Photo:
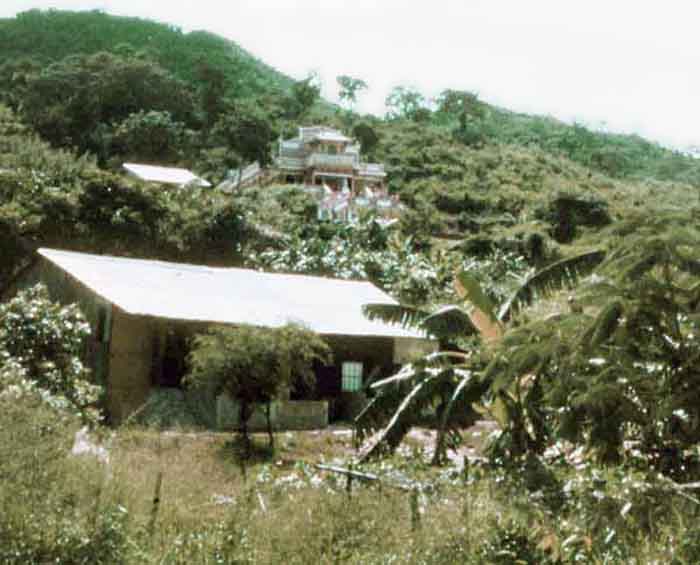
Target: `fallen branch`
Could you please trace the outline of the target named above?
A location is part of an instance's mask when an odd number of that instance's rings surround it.
[[[336,473],[341,474],[362,480],[371,481],[379,481],[381,480],[379,476],[373,474],[356,471],[353,470],[335,466],[322,464],[315,464],[315,467],[319,469],[324,471],[328,471]]]
[[[374,474],[361,472],[337,466],[321,464],[315,464],[314,466],[320,470],[332,472],[344,475],[353,479],[356,479],[368,481],[377,481],[380,485],[384,485],[404,491],[411,492],[417,489],[422,491],[425,490],[430,490],[430,485],[422,485],[418,483],[403,484],[392,481],[388,482],[380,476]]]

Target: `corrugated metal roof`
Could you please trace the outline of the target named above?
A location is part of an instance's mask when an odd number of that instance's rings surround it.
[[[199,177],[187,169],[138,164],[132,163],[124,163],[123,167],[128,171],[140,179],[145,181],[179,185],[181,186],[191,183],[204,187],[209,187],[212,185],[207,181]]]
[[[180,320],[239,324],[243,323],[266,327],[278,327],[290,322],[300,323],[321,334],[421,338],[423,334],[376,321],[370,321],[362,314],[362,305],[369,303],[397,303],[391,297],[368,282],[349,281],[302,275],[267,273],[237,268],[218,268],[166,262],[96,255],[42,248],[40,254],[105,299],[130,314]]]

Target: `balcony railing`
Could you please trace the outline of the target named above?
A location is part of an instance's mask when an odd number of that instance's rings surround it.
[[[303,170],[305,167],[305,160],[306,159],[302,158],[283,156],[279,156],[275,161],[275,166],[282,169],[299,170]]]
[[[357,168],[357,174],[360,176],[367,176],[380,177],[387,176],[383,164],[371,163],[361,163]]]
[[[335,170],[351,170],[357,164],[358,160],[356,155],[332,155],[317,153],[315,153],[308,156],[307,161],[307,167],[312,167]]]

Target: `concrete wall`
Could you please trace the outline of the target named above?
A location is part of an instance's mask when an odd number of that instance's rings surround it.
[[[109,362],[110,368],[107,391],[107,406],[111,419],[118,424],[146,402],[151,386],[154,335],[152,322],[147,318],[128,315],[115,307],[113,311],[112,331]]]
[[[270,410],[270,419],[274,430],[303,430],[325,428],[328,424],[328,403],[324,401],[293,401],[279,400],[271,403]],[[223,394],[217,397],[216,411],[217,425],[218,430],[238,430],[240,426],[239,416],[240,410],[239,404],[227,395]],[[257,404],[248,422],[249,431],[267,431],[267,424],[264,404]]]

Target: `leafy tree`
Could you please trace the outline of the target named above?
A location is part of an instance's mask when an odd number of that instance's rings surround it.
[[[205,124],[207,128],[212,127],[216,122],[222,113],[226,110],[225,101],[225,97],[229,87],[225,72],[220,68],[215,66],[203,59],[199,63],[197,67],[197,77],[200,83],[199,92],[199,103],[205,117]]]
[[[78,198],[77,227],[92,240],[93,244],[107,245],[113,250],[116,241],[124,252],[142,240],[157,241],[159,224],[163,220],[164,208],[160,191],[153,190],[138,183],[131,183],[122,177],[104,172],[98,172],[85,179],[83,189]]]
[[[550,233],[556,241],[567,243],[573,240],[580,226],[588,227],[592,226],[602,227],[611,223],[612,219],[608,211],[608,206],[606,201],[591,196],[560,192],[553,197],[545,206],[536,210],[536,215],[551,224]]]
[[[217,393],[226,392],[239,403],[241,431],[248,453],[250,446],[248,431],[248,420],[252,414],[254,402],[266,403],[269,441],[272,448],[274,441],[270,419],[270,403],[284,391],[293,388],[310,388],[315,384],[312,367],[314,362],[330,362],[330,350],[321,337],[311,331],[296,325],[289,325],[274,329],[242,325],[237,327],[213,327],[208,332],[195,336],[189,356],[190,372],[186,378],[188,385],[193,387],[212,386]]]
[[[22,105],[23,98],[27,91],[29,79],[41,70],[41,65],[36,59],[29,57],[22,57],[18,58],[9,58],[0,65],[0,100],[1,100],[16,110]]]
[[[438,432],[433,463],[443,462],[446,434],[455,433],[478,416],[475,405],[490,412],[513,441],[514,453],[522,453],[535,443],[539,445],[543,440],[539,400],[540,389],[535,385],[523,392],[519,381],[502,381],[494,377],[496,367],[502,367],[496,362],[488,363],[489,352],[501,342],[511,310],[530,302],[535,294],[545,295],[598,265],[603,258],[601,252],[591,252],[570,258],[527,278],[499,310],[474,276],[468,271],[460,271],[455,278],[455,289],[463,304],[444,306],[433,311],[407,306],[367,305],[364,312],[368,317],[422,330],[436,338],[447,348],[403,367],[396,375],[372,384],[377,395],[356,419],[361,440],[377,430],[381,430],[363,449],[363,458],[370,457],[397,446],[411,427],[417,423],[416,415],[428,409],[435,412]],[[469,336],[478,336],[482,344],[481,351],[468,340]],[[465,343],[470,351],[468,355],[453,346],[459,342]],[[528,367],[529,357],[515,362],[515,366]],[[531,437],[529,430],[534,430],[535,438]]]
[[[165,71],[156,62],[140,59],[126,59],[109,53],[104,52],[88,56],[72,56],[42,69],[40,73],[27,78],[27,89],[22,106],[22,115],[32,127],[53,144],[76,147],[81,151],[90,150],[100,153],[103,148],[102,138],[112,123],[119,123],[131,114],[143,111],[154,110],[170,112],[174,120],[191,124],[194,116],[194,101],[184,84]]]
[[[229,111],[222,115],[215,125],[212,131],[212,136],[225,144],[239,155],[246,162],[258,161],[262,167],[266,165],[271,161],[270,151],[271,144],[278,137],[273,117],[267,113],[257,104],[240,102],[231,106]]]
[[[469,118],[476,119],[482,119],[485,115],[485,111],[484,104],[481,102],[476,94],[472,92],[447,89],[440,94],[437,100],[437,112],[457,117],[461,124]]]
[[[90,335],[90,327],[76,305],[64,306],[51,301],[45,286],[37,285],[19,293],[15,298],[0,306],[0,366],[15,366],[21,378],[10,383],[0,383],[0,390],[12,385],[22,387],[21,380],[25,379],[34,386],[48,394],[47,400],[56,407],[79,413],[85,421],[96,424],[99,420],[99,413],[96,407],[102,388],[89,382],[89,371],[81,361],[85,339]]]
[[[400,381],[411,385],[403,397],[391,399],[391,390],[375,403],[382,409],[391,409],[382,421],[381,410],[368,414],[369,430],[373,422],[390,421],[366,453],[376,453],[382,441],[394,445],[411,422],[411,404],[432,396],[441,385],[471,400],[481,390],[478,405],[500,423],[503,432],[492,448],[501,455],[513,457],[532,451],[541,452],[549,441],[564,439],[591,449],[603,463],[618,462],[627,452],[630,444],[661,472],[681,475],[690,468],[683,454],[700,439],[697,361],[700,357],[697,312],[700,305],[700,258],[697,253],[700,236],[696,229],[677,229],[679,217],[665,215],[643,228],[633,221],[612,231],[628,236],[626,241],[609,252],[604,262],[601,252],[580,255],[551,266],[530,277],[501,308],[500,316],[473,279],[464,272],[457,277],[457,292],[472,306],[468,317],[489,345],[461,363],[447,367],[423,362],[404,369],[400,374],[374,385],[379,389]],[[571,276],[567,268],[579,274],[596,268],[596,275],[577,289],[571,312],[521,325],[505,326],[506,314],[519,301],[529,302],[534,295],[559,287]],[[428,315],[408,309],[371,307],[369,314],[409,325],[443,324],[436,327],[456,330],[454,306]],[[463,377],[458,381],[452,376],[459,368]]]
[[[412,88],[403,86],[396,86],[385,99],[385,105],[387,108],[387,119],[391,120],[402,119],[412,120],[418,122],[423,122],[429,119],[431,112],[427,105],[427,101],[423,95],[418,91]]]
[[[112,151],[126,157],[163,164],[170,162],[176,162],[188,151],[195,133],[187,129],[184,123],[174,121],[170,112],[150,110],[138,112],[130,115],[117,126],[112,137]]]
[[[291,88],[291,96],[290,105],[292,110],[289,114],[290,119],[298,119],[304,116],[320,98],[320,92],[321,88],[319,75],[315,73],[310,73],[307,77],[301,80],[294,82]]]
[[[457,124],[453,131],[453,136],[468,146],[476,146],[485,140],[483,119],[486,114],[485,106],[474,93],[449,89],[442,92],[437,100],[437,109],[436,116],[443,117],[443,121],[456,120]]]
[[[502,382],[513,382],[527,373],[542,381],[548,425],[558,436],[590,447],[604,462],[617,462],[625,452],[623,442],[629,441],[662,471],[677,473],[684,469],[683,451],[700,439],[699,374],[696,363],[700,356],[697,315],[700,304],[700,258],[697,253],[700,236],[695,229],[666,228],[675,218],[658,218],[648,229],[640,229],[613,251],[599,269],[595,280],[578,291],[576,300],[583,307],[548,327],[536,323],[523,327],[509,338],[497,373]],[[517,366],[513,358],[528,359],[527,365]]]
[[[361,151],[370,159],[372,159],[380,141],[377,131],[370,123],[364,121],[355,124],[353,127],[352,132],[353,137],[359,141],[361,146]]]
[[[357,95],[359,92],[368,88],[367,83],[363,80],[358,78],[354,78],[347,75],[341,75],[336,77],[336,81],[339,87],[339,97],[341,102],[345,103],[349,110],[353,109],[357,101]]]

